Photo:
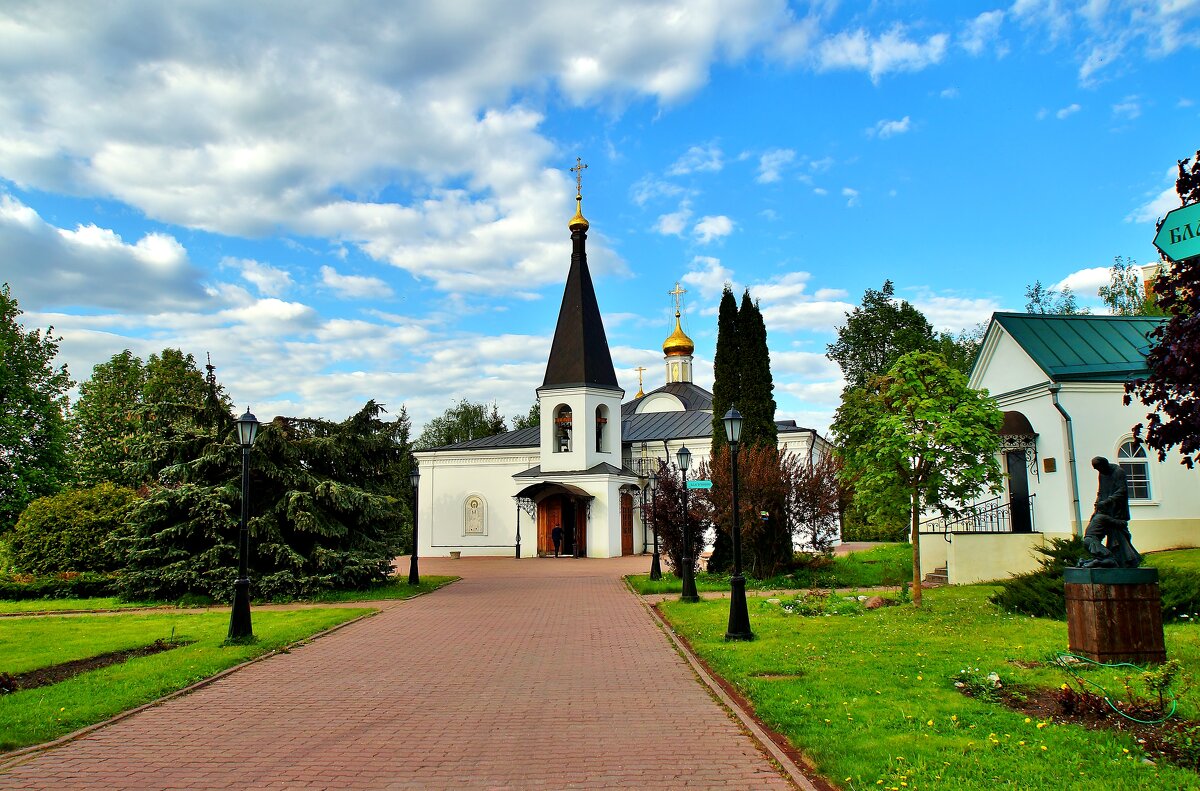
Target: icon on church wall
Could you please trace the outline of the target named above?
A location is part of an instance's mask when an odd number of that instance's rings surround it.
[[[480,496],[472,495],[465,501],[464,526],[464,535],[486,535],[485,518],[486,504]]]

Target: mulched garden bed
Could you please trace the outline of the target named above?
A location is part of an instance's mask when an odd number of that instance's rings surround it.
[[[111,652],[49,666],[18,674],[11,674],[0,672],[0,695],[51,685],[71,678],[81,673],[122,663],[130,659],[160,653],[189,644],[194,641],[165,641],[160,639],[151,644],[137,648]]]
[[[1200,739],[1200,723],[1173,717],[1161,723],[1147,724],[1135,722],[1114,712],[1103,696],[1071,687],[1064,689],[1022,688],[1005,687],[994,690],[993,699],[1013,710],[1040,721],[1077,725],[1090,729],[1105,729],[1133,735],[1147,759],[1156,762],[1164,761],[1195,771],[1200,771],[1200,743],[1189,749],[1181,749],[1181,745],[1191,745]],[[1158,718],[1162,713],[1125,711],[1131,716],[1146,720]],[[969,697],[980,697],[964,687],[960,692]],[[1129,708],[1122,700],[1115,703],[1123,710]]]

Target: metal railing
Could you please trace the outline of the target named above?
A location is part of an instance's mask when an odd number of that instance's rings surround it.
[[[1030,494],[1023,503],[1019,497],[1014,510],[1014,503],[996,497],[968,506],[956,515],[934,517],[921,523],[918,530],[923,534],[941,534],[948,543],[953,533],[1021,533],[1034,531],[1034,516],[1033,499],[1037,494]]]

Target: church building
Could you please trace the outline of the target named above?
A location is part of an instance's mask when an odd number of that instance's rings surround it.
[[[499,555],[526,557],[555,554],[551,531],[562,526],[563,553],[569,556],[610,557],[652,551],[654,536],[640,513],[648,475],[685,445],[692,454],[693,471],[709,455],[712,424],[712,394],[692,382],[694,342],[683,332],[678,301],[675,330],[664,343],[666,385],[626,402],[616,376],[586,257],[586,236],[589,226],[581,211],[581,192],[577,192],[577,211],[569,223],[572,243],[571,261],[544,379],[537,391],[541,425],[416,453],[420,474],[418,498],[419,552],[422,556]],[[814,430],[797,426],[794,421],[778,421],[780,449],[805,455],[829,453],[829,444]]]

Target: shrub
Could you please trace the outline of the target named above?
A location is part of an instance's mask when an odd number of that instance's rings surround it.
[[[1036,549],[1043,556],[1038,571],[1014,576],[1001,582],[1001,590],[991,597],[990,601],[1010,612],[1062,620],[1066,618],[1066,608],[1063,570],[1088,554],[1079,536],[1069,539],[1052,539],[1051,545]],[[1200,611],[1200,580],[1195,575],[1179,569],[1167,567],[1159,569],[1161,603],[1164,622],[1197,620],[1197,615]]]
[[[877,524],[854,520],[848,511],[842,529],[842,542],[908,542],[911,537],[911,530],[908,524]]]
[[[40,577],[18,574],[0,575],[0,599],[11,600],[50,599],[104,597],[116,595],[120,587],[120,579],[118,575],[89,572],[84,573],[66,572],[53,575]]]
[[[12,534],[9,550],[13,567],[19,571],[39,575],[48,575],[62,572],[111,571],[124,567],[124,559],[117,549],[117,540],[128,533],[127,518],[131,506],[138,498],[132,489],[105,483],[91,488],[66,490],[58,494],[34,500],[22,513]]]

